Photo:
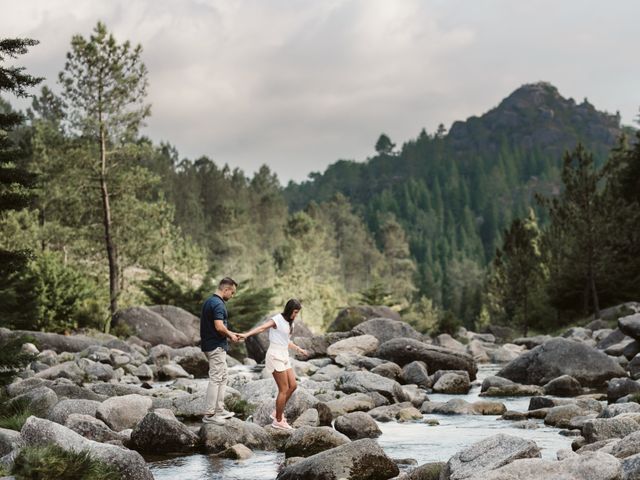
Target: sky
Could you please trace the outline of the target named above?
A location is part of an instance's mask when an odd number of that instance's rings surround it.
[[[432,133],[440,122],[449,127],[452,122],[487,112],[522,84],[544,80],[553,83],[565,97],[586,98],[600,110],[621,113],[623,124],[634,124],[640,107],[640,62],[636,62],[640,35],[640,0],[537,0],[19,0],[0,0],[0,37],[30,37],[42,42],[19,60],[31,74],[46,77],[46,84],[55,90],[73,34],[89,36],[97,21],[103,21],[119,40],[142,44],[150,85],[148,96],[153,112],[142,132],[157,142],[168,141],[178,149],[180,156],[194,159],[205,154],[218,163],[240,168],[250,175],[266,163],[283,182],[304,180],[310,172],[321,171],[340,158],[363,161],[374,153],[375,142],[383,131],[398,145],[417,136],[422,128]]]

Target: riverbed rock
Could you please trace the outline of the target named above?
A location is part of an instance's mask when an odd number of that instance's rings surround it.
[[[234,418],[230,418],[221,426],[213,424],[204,424],[200,429],[199,434],[200,440],[207,451],[215,453],[222,451],[236,444],[241,443],[252,449],[268,450],[271,446],[271,439],[268,433],[261,426]]]
[[[422,361],[414,361],[405,365],[402,369],[401,379],[404,384],[415,384],[424,388],[430,388],[433,384],[433,380],[428,373],[426,364]]]
[[[365,335],[361,335],[350,337],[332,344],[327,349],[327,354],[333,358],[342,353],[352,353],[367,356],[373,355],[377,350],[379,346],[379,342],[376,337],[366,334]]]
[[[331,449],[344,444],[350,442],[348,437],[330,427],[301,427],[293,432],[287,441],[284,446],[285,457],[308,457],[329,449]]]
[[[544,423],[559,428],[570,428],[572,418],[585,415],[589,413],[575,404],[568,404],[566,405],[562,405],[549,408],[548,412],[544,419]]]
[[[144,306],[135,306],[116,312],[114,319],[114,325],[123,324],[129,327],[137,337],[154,345],[164,344],[173,347],[180,347],[192,345],[192,341],[186,334],[175,327],[164,317]]]
[[[334,418],[349,413],[357,411],[368,411],[375,408],[375,404],[371,397],[364,393],[353,393],[338,399],[326,402],[326,404],[329,408]]]
[[[471,403],[459,398],[455,398],[445,402],[435,402],[427,401],[420,407],[420,412],[430,414],[432,413],[450,415],[458,414],[469,415],[502,415],[507,411],[505,406],[502,402],[486,401],[479,401]]]
[[[290,425],[295,428],[299,428],[305,426],[316,427],[320,425],[320,422],[318,410],[315,408],[310,408],[304,412],[292,423]]]
[[[454,455],[447,463],[443,472],[445,479],[454,480],[459,480],[486,475],[491,471],[499,468],[518,459],[527,458],[538,458],[542,456],[536,442],[509,435],[497,434],[475,443]]]
[[[611,455],[600,452],[588,452],[582,455],[570,456],[558,461],[554,461],[539,459],[520,459],[500,468],[484,473],[470,477],[470,480],[536,480],[543,479],[566,480],[617,480],[628,477],[622,477],[621,463]]]
[[[351,480],[387,480],[397,476],[399,472],[398,466],[389,458],[378,444],[373,439],[360,439],[311,456],[285,467],[278,475],[277,480],[338,480],[347,478]]]
[[[365,438],[376,438],[382,434],[382,433],[373,417],[367,413],[363,412],[354,412],[338,417],[335,422],[335,429],[339,432],[354,440]]]
[[[574,377],[582,386],[595,387],[602,387],[608,379],[625,376],[624,371],[620,365],[601,351],[581,343],[561,338],[554,338],[522,355],[504,367],[497,375],[522,384],[544,385],[553,379],[565,374]]]
[[[158,378],[161,380],[172,380],[180,378],[191,378],[192,376],[187,372],[179,365],[174,363],[170,363],[162,366],[158,371]]]
[[[569,375],[563,375],[550,381],[544,385],[543,390],[545,395],[551,395],[563,397],[574,397],[580,395],[582,392],[582,387],[578,381],[573,377]]]
[[[607,399],[609,403],[613,403],[624,396],[640,392],[640,384],[639,382],[627,377],[620,378],[615,378],[608,381],[607,386]]]
[[[110,364],[99,362],[95,362],[87,358],[80,358],[77,363],[80,368],[84,371],[86,380],[90,382],[98,381],[107,382],[114,378],[114,369]]]
[[[0,457],[8,454],[18,447],[20,443],[20,433],[14,430],[2,428],[0,428]]]
[[[360,371],[362,372],[347,372],[341,375],[336,388],[346,393],[361,393],[376,392],[382,395],[390,401],[405,401],[405,396],[399,383],[385,377],[369,372]]]
[[[105,423],[90,415],[76,413],[72,413],[65,418],[64,426],[90,440],[104,443],[112,441],[123,441],[127,438],[118,432],[113,431]]]
[[[350,352],[344,352],[337,355],[334,359],[335,363],[347,369],[353,370],[362,369],[371,370],[376,367],[385,363],[385,360],[373,357],[366,356]]]
[[[200,344],[200,318],[179,307],[171,305],[155,305],[147,307],[149,310],[159,315],[165,319],[175,328],[186,336],[190,345],[196,345]]]
[[[396,381],[400,380],[403,372],[402,368],[393,362],[386,362],[374,368],[371,371],[371,372]],[[413,382],[407,382],[410,383],[415,383]]]
[[[423,335],[417,331],[409,324],[398,319],[382,318],[372,318],[361,323],[354,327],[352,331],[354,335],[372,335],[378,339],[380,345],[385,342],[394,338],[412,338],[421,341],[423,340]]]
[[[401,366],[417,360],[422,361],[427,365],[428,370],[432,371],[443,370],[466,370],[469,374],[470,380],[475,380],[477,371],[477,365],[472,356],[466,353],[454,351],[408,338],[396,338],[383,343],[380,347],[378,353],[379,357],[396,363]]]
[[[141,452],[156,453],[168,453],[187,452],[191,450],[198,444],[199,440],[198,436],[187,427],[176,419],[175,415],[169,410],[163,409],[160,409],[147,413],[142,420],[133,428],[131,435],[131,447],[136,450]]]
[[[618,327],[624,334],[637,340],[640,340],[640,313],[636,313],[636,314],[625,316],[618,319]]]
[[[418,420],[422,419],[422,413],[414,407],[412,403],[408,402],[402,402],[386,406],[382,406],[372,409],[367,412],[374,419],[381,422],[387,422],[395,420],[399,420],[401,415],[404,421],[413,420]]]
[[[141,421],[154,404],[150,397],[133,394],[110,398],[101,403],[96,412],[96,417],[106,423],[109,427],[118,432],[127,429],[134,428],[137,423]]]
[[[364,305],[348,307],[339,312],[336,318],[329,326],[327,332],[345,332],[353,330],[356,326],[368,320],[379,318],[401,321],[399,313],[385,306],[374,306]]]
[[[537,335],[539,336],[524,337],[520,337],[513,340],[512,343],[516,345],[520,345],[525,346],[529,351],[543,344],[552,339],[551,335]]]
[[[92,457],[114,466],[119,472],[124,480],[153,480],[153,476],[142,456],[137,452],[113,445],[101,443],[86,439],[68,428],[51,421],[31,416],[26,421],[21,431],[21,438],[26,446],[43,446],[53,443],[68,451],[89,451]]]
[[[310,337],[296,336],[293,338],[293,342],[308,353],[308,359],[312,359],[326,357],[329,344],[324,335],[315,335]]]
[[[627,403],[619,403],[607,405],[602,411],[599,415],[599,418],[612,418],[625,413],[640,413],[640,404],[633,402],[629,402]]]
[[[630,418],[624,418],[619,416],[612,418],[598,418],[584,422],[582,433],[587,443],[591,443],[612,438],[622,438],[636,431],[640,430],[640,425],[635,421]]]
[[[183,370],[197,378],[205,378],[208,376],[209,368],[209,363],[206,355],[201,350],[199,347],[187,347],[182,349],[180,355],[174,358],[174,360]]]
[[[81,399],[63,399],[56,404],[49,412],[47,418],[52,421],[64,425],[69,415],[74,414],[90,415],[95,418],[97,410],[101,403],[97,401]]]
[[[223,451],[215,456],[222,458],[226,458],[236,460],[245,460],[250,458],[253,456],[253,452],[249,448],[242,444],[236,444]]]
[[[21,405],[27,406],[28,410],[38,417],[46,417],[51,409],[55,406],[58,401],[58,397],[56,393],[45,385],[26,392],[11,399],[8,403],[9,407]]]
[[[84,335],[66,335],[46,332],[19,330],[11,331],[7,330],[7,335],[9,338],[24,337],[31,337],[39,347],[41,353],[46,350],[51,350],[56,353],[69,352],[79,352],[99,342],[94,338]],[[43,361],[40,357],[39,361]]]
[[[618,441],[613,441],[611,448],[609,453],[620,459],[629,457],[640,453],[640,431],[629,434]]]
[[[75,361],[65,361],[65,362],[52,366],[45,370],[39,372],[33,377],[43,379],[54,380],[60,378],[66,378],[79,385],[84,381],[85,374]]]
[[[435,383],[432,388],[434,392],[452,394],[467,394],[471,388],[471,386],[468,375],[463,375],[455,373],[444,373]]]

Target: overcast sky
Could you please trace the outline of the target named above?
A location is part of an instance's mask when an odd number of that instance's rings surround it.
[[[183,156],[194,158],[202,154],[250,173],[266,162],[284,182],[305,179],[311,171],[320,171],[339,158],[364,160],[371,155],[379,133],[385,132],[398,144],[415,137],[424,126],[431,133],[441,121],[448,127],[453,121],[484,113],[521,84],[544,80],[554,83],[562,94],[580,101],[586,96],[598,109],[621,113],[624,124],[633,124],[640,105],[640,64],[637,60],[637,48],[640,43],[640,1],[535,0],[0,0],[0,37],[32,37],[42,42],[19,61],[33,74],[46,77],[48,86],[54,87],[73,33],[88,36],[99,19],[121,40],[128,39],[143,46],[143,58],[149,70],[152,115],[144,132],[153,139],[172,142]]]

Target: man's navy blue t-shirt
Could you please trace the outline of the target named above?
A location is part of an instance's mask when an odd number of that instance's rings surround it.
[[[202,310],[200,324],[201,348],[202,352],[207,352],[212,351],[221,346],[225,351],[228,350],[228,342],[227,337],[220,334],[216,331],[214,324],[214,320],[222,320],[225,326],[228,327],[228,316],[225,303],[219,295],[214,294],[205,301]]]

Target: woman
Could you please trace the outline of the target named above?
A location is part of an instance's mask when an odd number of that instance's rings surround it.
[[[276,400],[276,410],[270,415],[273,420],[272,427],[287,430],[292,429],[283,414],[287,402],[297,388],[296,379],[290,361],[288,349],[293,349],[303,356],[308,356],[307,352],[293,343],[290,339],[294,328],[294,321],[302,307],[300,301],[291,298],[286,304],[283,312],[274,316],[261,325],[243,334],[238,334],[243,339],[269,330],[269,346],[265,358],[265,369],[274,376],[278,389],[278,394]]]

